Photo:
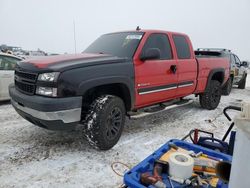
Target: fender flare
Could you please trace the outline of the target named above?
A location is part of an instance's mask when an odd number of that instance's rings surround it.
[[[82,81],[79,85],[77,93],[78,96],[83,96],[89,89],[100,86],[104,85],[115,84],[122,84],[127,87],[128,91],[129,90],[131,102],[131,107],[133,107],[135,99],[134,84],[132,80],[128,77],[118,76],[112,76],[108,77],[100,77],[84,81]]]
[[[207,81],[206,90],[208,88],[211,82],[213,76],[217,73],[222,73],[223,74],[222,83],[220,84],[223,84],[225,75],[225,69],[221,68],[215,68],[217,69],[213,69],[211,70],[207,79]]]

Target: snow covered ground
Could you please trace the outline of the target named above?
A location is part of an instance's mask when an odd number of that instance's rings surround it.
[[[223,96],[220,105],[216,110],[210,111],[201,109],[199,105],[198,98],[193,98],[196,100],[192,104],[155,115],[137,120],[127,120],[126,125],[121,138],[117,145],[109,151],[98,151],[90,147],[83,137],[81,132],[54,132],[39,128],[24,120],[17,114],[9,103],[4,103],[0,104],[0,187],[82,187],[86,188],[91,187],[117,187],[122,184],[123,179],[115,174],[110,167],[112,163],[118,161],[124,162],[131,167],[138,163],[171,138],[181,138],[193,128],[200,128],[214,132],[217,137],[222,137],[229,124],[225,117],[221,114],[224,107],[239,100],[250,100],[250,77],[248,77],[247,86],[246,90],[233,89],[230,96]]]

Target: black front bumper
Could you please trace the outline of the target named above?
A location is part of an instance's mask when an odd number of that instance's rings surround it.
[[[52,130],[71,130],[75,128],[81,119],[81,111],[82,97],[53,98],[34,95],[31,96],[24,94],[15,89],[15,87],[13,84],[9,86],[9,91],[11,99],[11,102],[16,111],[24,118],[34,124],[41,127]]]

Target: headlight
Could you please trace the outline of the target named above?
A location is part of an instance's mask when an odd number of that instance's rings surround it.
[[[39,74],[38,79],[39,81],[54,82],[56,81],[59,75],[59,72],[49,72],[51,73],[47,73]]]
[[[41,95],[55,97],[57,96],[57,88],[46,87],[42,87],[38,86],[37,85],[36,94]]]

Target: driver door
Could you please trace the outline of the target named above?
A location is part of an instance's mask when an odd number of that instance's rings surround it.
[[[173,56],[172,50],[168,35],[164,33],[154,33],[149,35],[142,49],[142,53],[144,53],[149,49],[156,48],[160,50],[160,57],[157,59],[150,59],[143,61],[139,59],[135,63],[135,73],[136,77],[135,81],[136,87],[136,108],[141,107],[168,100],[172,98],[176,95],[177,87],[177,72],[173,73],[171,70],[171,66],[177,66],[177,63]]]

